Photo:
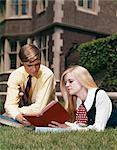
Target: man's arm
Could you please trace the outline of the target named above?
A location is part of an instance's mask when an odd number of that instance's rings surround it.
[[[6,114],[11,115],[9,116],[15,119],[16,115],[21,114],[18,108],[18,103],[20,100],[19,94],[19,90],[20,84],[19,86],[22,77],[21,76],[18,72],[13,72],[9,77],[7,85],[8,85],[7,91],[7,95],[5,103],[5,107],[4,105],[6,113]]]

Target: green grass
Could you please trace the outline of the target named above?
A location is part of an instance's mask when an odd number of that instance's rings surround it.
[[[26,130],[26,129],[10,127],[2,126],[0,128],[0,150],[117,150],[117,129],[107,129],[103,132],[89,131],[81,131],[54,133],[42,133],[40,132],[36,133],[33,131]]]

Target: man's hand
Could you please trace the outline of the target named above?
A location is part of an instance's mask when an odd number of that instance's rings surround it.
[[[62,124],[55,121],[51,121],[51,123],[47,125],[50,127],[57,128],[57,127],[62,128],[64,128],[69,127],[65,124]]]
[[[19,122],[25,126],[30,126],[31,125],[30,122],[29,122],[24,118],[22,114],[18,114],[15,119]]]

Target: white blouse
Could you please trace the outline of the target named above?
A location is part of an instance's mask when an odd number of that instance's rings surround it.
[[[67,122],[64,123],[66,124],[72,128],[72,129],[81,130],[86,130],[93,129],[97,131],[103,131],[105,128],[108,120],[111,114],[112,110],[112,104],[110,99],[104,90],[100,90],[97,92],[96,99],[96,108],[95,123],[92,125],[86,126],[88,127],[83,127],[78,124],[76,124],[76,122],[73,123]],[[93,104],[94,99],[95,95],[95,92],[97,88],[93,88],[88,90],[88,94],[86,99],[84,103],[85,107],[86,107],[87,111],[89,111]],[[81,103],[81,101],[78,97],[77,102],[77,109]]]

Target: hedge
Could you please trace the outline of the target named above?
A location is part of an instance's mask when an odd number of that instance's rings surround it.
[[[80,59],[78,63],[78,64],[83,66],[87,68],[91,74],[95,77],[98,76],[98,80],[102,80],[99,82],[98,82],[100,87],[105,89],[107,91],[117,91],[117,35],[113,35],[105,38],[102,38],[85,43],[81,44],[76,50],[78,53],[79,51]],[[101,74],[100,75],[100,76],[97,75]]]

